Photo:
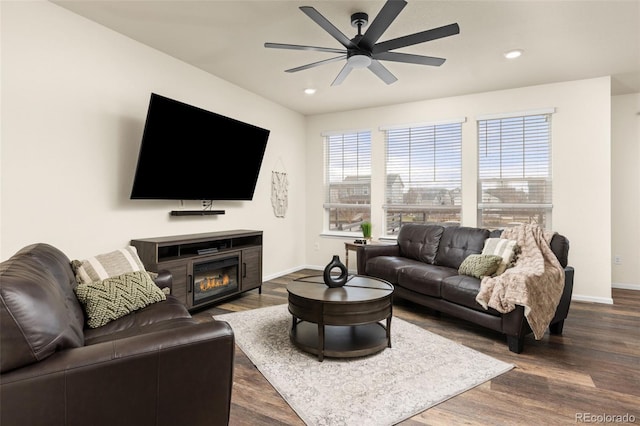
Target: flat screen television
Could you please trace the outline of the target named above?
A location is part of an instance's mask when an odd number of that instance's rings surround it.
[[[135,199],[216,200],[252,200],[270,131],[259,127],[153,93],[150,100],[130,198]]]

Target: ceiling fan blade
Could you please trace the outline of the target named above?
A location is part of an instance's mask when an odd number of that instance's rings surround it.
[[[460,31],[458,24],[455,23],[444,26],[409,35],[379,43],[373,47],[372,52],[374,54],[409,46],[429,41],[458,34]]]
[[[393,84],[398,79],[379,62],[376,60],[374,58],[368,68],[375,74],[387,84]]]
[[[347,48],[353,48],[357,47],[353,42],[330,22],[314,8],[309,6],[301,6],[300,9],[303,12],[339,42]]]
[[[269,48],[289,49],[294,50],[299,50],[316,51],[332,53],[346,54],[348,52],[344,49],[340,49],[320,47],[299,45],[288,44],[274,43],[270,43],[268,42],[264,44],[264,47]]]
[[[372,55],[374,59],[390,61],[397,62],[417,64],[422,65],[439,66],[443,64],[447,59],[442,58],[409,54],[404,53],[390,52],[382,52]]]
[[[284,71],[290,73],[304,70],[322,65],[340,60],[342,60],[346,58],[346,54],[340,56],[320,61],[309,64],[302,66],[286,70]]]
[[[408,3],[403,0],[388,0],[384,5],[363,36],[358,43],[359,47],[370,51],[378,40],[396,18],[406,5]]]
[[[331,86],[335,86],[341,84],[346,78],[352,70],[354,68],[348,63],[346,63],[340,72],[334,80],[331,85]]]

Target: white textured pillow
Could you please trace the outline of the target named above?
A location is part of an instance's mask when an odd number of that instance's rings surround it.
[[[132,272],[145,271],[144,266],[138,255],[137,250],[134,246],[128,246],[108,253],[100,254],[82,261],[74,260],[72,264],[76,277],[77,282],[81,284],[87,284],[128,273]]]
[[[502,257],[503,259],[495,273],[496,276],[502,274],[515,259],[515,255],[517,250],[517,241],[503,238],[488,238],[485,243],[482,253],[484,255],[497,255]]]

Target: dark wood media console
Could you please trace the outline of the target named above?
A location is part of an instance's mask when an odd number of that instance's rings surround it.
[[[262,277],[262,231],[248,230],[234,230],[219,232],[139,239],[131,240],[147,270],[154,272],[161,270],[170,270],[173,279],[172,294],[184,302],[189,310],[199,309],[236,295],[257,288],[261,293]],[[208,276],[206,271],[214,270],[219,263],[220,269]],[[225,275],[224,284],[221,275]]]

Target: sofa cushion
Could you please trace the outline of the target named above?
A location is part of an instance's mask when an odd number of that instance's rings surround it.
[[[91,345],[106,341],[110,341],[127,337],[164,329],[173,323],[182,324],[196,321],[188,311],[184,303],[174,296],[167,295],[166,300],[149,305],[144,308],[131,313],[108,323],[102,327],[85,329],[85,345]]]
[[[143,271],[137,271],[124,274],[89,284],[80,284],[74,289],[80,303],[84,306],[87,317],[87,325],[91,328],[101,327],[109,322],[154,303],[165,300],[166,296],[160,288],[156,286],[149,274]]]
[[[444,229],[442,226],[436,225],[412,224],[404,224],[400,230],[397,239],[401,255],[407,258],[421,261],[429,264],[433,264]]]
[[[490,231],[489,238],[500,238],[502,234],[503,230],[504,229],[495,229]]]
[[[149,330],[153,330],[154,324],[166,322],[169,320],[184,319],[188,319],[192,318],[183,302],[174,296],[167,295],[166,300],[149,305],[143,309],[138,310],[108,323],[101,327],[92,329],[90,328],[85,329],[85,344],[88,345],[103,341],[111,340],[125,336],[139,334],[141,329]]]
[[[24,248],[7,260],[0,264],[0,322],[2,329],[0,347],[0,371],[4,372],[43,360],[59,350],[83,346],[84,342],[83,330],[84,316],[81,308],[73,292],[75,278],[68,257],[59,250],[47,244],[34,244]]]
[[[494,255],[487,255],[481,254],[477,255],[470,255],[463,261],[458,270],[458,274],[471,276],[480,279],[486,276],[490,276],[494,275],[500,266],[503,260],[502,256]]]
[[[121,275],[130,272],[145,271],[143,264],[138,255],[137,250],[134,246],[127,246],[127,247],[110,252],[97,255],[81,261],[73,260],[72,264],[78,283],[90,284],[99,281],[112,277]]]
[[[399,271],[397,285],[411,291],[421,294],[439,298],[441,295],[441,284],[443,279],[459,274],[456,270],[451,268],[421,263],[412,262],[411,264],[403,268]]]
[[[489,237],[489,230],[485,229],[477,228],[454,226],[444,228],[435,260],[435,264],[442,266],[446,266],[457,270],[465,258],[472,254],[481,254],[484,246],[484,241]]]
[[[470,308],[477,311],[484,312],[497,316],[501,315],[499,312],[492,308],[485,309],[476,301],[476,297],[479,292],[481,281],[477,278],[465,275],[456,275],[444,279],[441,286],[441,298],[450,302]]]
[[[377,256],[368,260],[365,267],[365,273],[366,275],[382,279],[394,284],[398,283],[398,275],[400,270],[410,264],[421,264],[422,262],[397,256]]]

